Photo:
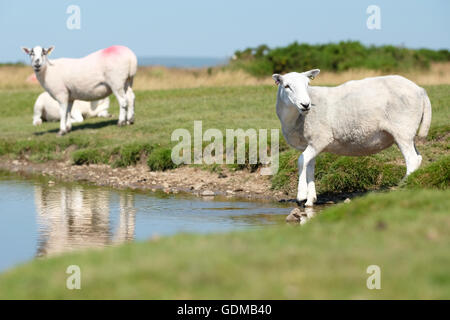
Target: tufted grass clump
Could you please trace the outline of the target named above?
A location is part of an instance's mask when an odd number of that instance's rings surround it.
[[[126,167],[132,165],[134,165],[140,161],[144,157],[151,153],[154,147],[148,143],[131,143],[115,149],[112,153],[115,153],[116,158],[111,165],[114,167]]]
[[[278,171],[272,178],[271,184],[272,189],[277,190],[281,190],[287,192],[291,189],[296,188],[296,180],[298,177],[297,160],[299,156],[300,152],[296,150],[292,149],[279,154],[279,167]]]
[[[405,173],[405,168],[401,166],[393,164],[386,164],[373,157],[348,157],[325,154],[317,159],[316,170],[316,178],[318,181],[318,192],[358,192],[391,187],[397,185],[401,180]]]
[[[176,168],[178,166],[172,161],[171,156],[171,149],[169,148],[164,148],[160,147],[151,152],[147,160],[147,164],[151,171],[163,171]]]
[[[316,161],[315,178],[318,193],[356,192],[360,192],[395,186],[400,182],[405,173],[405,168],[401,166],[393,164],[387,164],[374,157],[351,157],[339,156],[327,153],[323,153],[318,156]],[[299,152],[295,150],[291,150],[280,154],[279,171],[272,179],[272,188],[278,190],[288,191],[296,190],[298,177],[297,160]]]
[[[83,149],[77,150],[72,153],[72,158],[73,164],[77,165],[94,164],[107,163],[108,161],[109,156],[105,154],[105,153],[98,149],[94,149],[86,148],[88,149]]]
[[[409,188],[417,188],[440,189],[448,189],[450,185],[450,156],[445,156],[425,167],[421,168],[413,173],[408,177],[406,186]]]

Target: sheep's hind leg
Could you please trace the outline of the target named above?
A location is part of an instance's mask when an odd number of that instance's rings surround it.
[[[41,125],[44,114],[44,105],[40,103],[36,103],[34,107],[33,121],[33,125],[36,126]]]
[[[120,109],[119,115],[118,126],[122,126],[126,124],[127,118],[127,114],[128,102],[126,94],[123,88],[119,90],[113,92],[117,99],[119,103]]]
[[[76,110],[72,110],[70,114],[71,119],[71,123],[82,123],[84,120],[83,116],[80,111],[75,109]]]
[[[135,100],[135,96],[133,91],[131,87],[128,87],[127,91],[126,93],[128,102],[127,119],[127,124],[134,124],[135,119],[134,110]]]
[[[422,161],[422,156],[417,153],[416,150],[413,140],[408,141],[406,140],[396,139],[396,142],[405,159],[407,169],[406,176],[406,177],[418,169]]]

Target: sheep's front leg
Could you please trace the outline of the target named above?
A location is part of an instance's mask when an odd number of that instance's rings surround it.
[[[297,197],[297,201],[307,200],[308,194],[307,172],[307,168],[314,159],[318,153],[316,151],[312,146],[308,146],[305,150],[300,156],[298,160],[299,176],[298,190]]]
[[[313,205],[317,200],[317,199],[314,176],[315,168],[315,162],[315,158],[311,160],[306,169],[307,190],[307,200],[305,204],[305,206],[313,206]]]
[[[60,103],[60,129],[58,133],[59,136],[61,136],[67,133],[66,121],[67,119],[68,103],[66,102],[62,102],[64,103]]]
[[[73,101],[69,101],[68,106],[67,104],[66,121],[66,131],[69,132],[70,132],[72,128],[71,115],[72,108],[73,104]]]

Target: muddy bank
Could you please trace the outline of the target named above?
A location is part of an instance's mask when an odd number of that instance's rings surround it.
[[[167,193],[173,193],[186,192],[201,196],[225,195],[243,198],[263,199],[274,201],[285,199],[288,195],[282,192],[271,190],[270,178],[256,173],[251,173],[245,170],[239,171],[223,170],[220,174],[192,167],[184,166],[176,169],[163,172],[150,172],[147,165],[141,164],[124,168],[113,168],[108,165],[101,164],[95,165],[72,165],[71,161],[59,162],[34,163],[26,160],[15,160],[3,158],[0,164],[0,169],[15,173],[26,175],[43,175],[55,180],[64,181],[90,183],[99,186],[105,186],[122,189],[127,188],[154,191],[161,190]]]
[[[237,198],[282,202],[290,202],[296,207],[295,195],[297,190],[293,190],[289,193],[271,189],[270,176],[262,176],[259,171],[252,173],[246,170],[233,171],[225,168],[219,173],[209,171],[196,167],[185,166],[162,172],[151,172],[146,164],[140,164],[123,168],[113,168],[106,164],[74,165],[69,161],[53,161],[42,163],[36,163],[26,160],[14,160],[2,156],[0,163],[0,170],[2,170],[27,176],[34,175],[41,175],[52,181],[77,182],[87,183],[99,186],[105,186],[120,189],[130,189],[154,192],[162,191],[168,194],[173,194],[184,192],[204,197],[215,196],[225,196]],[[343,194],[320,195],[317,204],[331,204],[360,195],[359,193],[341,193]]]

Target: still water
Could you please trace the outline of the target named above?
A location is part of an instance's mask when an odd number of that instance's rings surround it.
[[[90,247],[101,247],[136,240],[142,240],[161,235],[169,235],[182,232],[199,233],[210,233],[252,228],[283,223],[292,208],[272,203],[235,201],[224,198],[220,199],[207,199],[184,195],[170,195],[117,190],[73,184],[64,184],[48,185],[47,183],[31,180],[0,179],[0,272],[36,257],[52,255],[72,250]]]

